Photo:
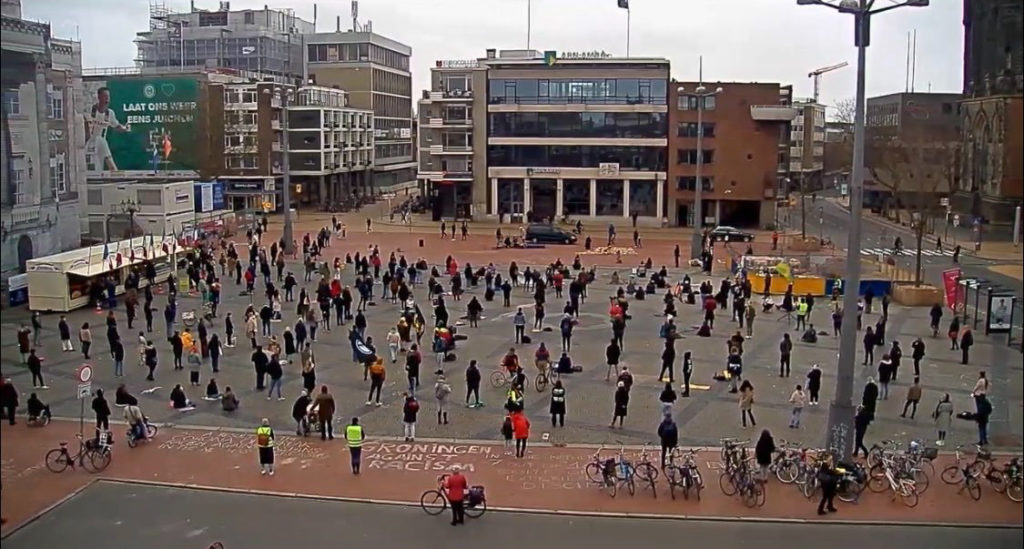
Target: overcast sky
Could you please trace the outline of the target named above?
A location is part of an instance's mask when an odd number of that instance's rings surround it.
[[[848,60],[850,66],[823,76],[822,101],[829,104],[854,94],[856,52],[853,43],[852,18],[819,6],[796,6],[796,0],[632,0],[631,56],[665,56],[672,62],[672,76],[679,80],[696,80],[699,56],[703,56],[705,81],[778,82],[793,85],[797,97],[811,96],[812,87],[808,71]],[[528,0],[361,0],[360,20],[373,20],[373,31],[412,46],[413,89],[418,91],[429,83],[429,69],[436,59],[466,59],[482,57],[486,48],[526,48]],[[959,92],[962,87],[962,0],[933,0],[928,8],[903,8],[878,16],[872,23],[872,44],[868,51],[868,96],[905,90],[907,33],[917,29],[916,91]],[[131,66],[136,53],[135,32],[148,29],[149,0],[22,0],[25,18],[51,22],[56,36],[82,39],[85,67]],[[627,12],[616,7],[616,0],[532,0],[532,49],[574,51],[604,50],[616,56],[625,56]],[[342,16],[342,29],[352,26],[348,0],[323,0],[318,2],[318,31],[334,31],[336,16]],[[299,17],[312,20],[314,0],[277,0],[269,2],[271,7],[292,7]],[[267,0],[231,0],[231,9],[262,8]],[[165,0],[167,7],[188,10],[189,0]],[[216,11],[217,0],[195,0],[197,7]],[[882,6],[892,0],[876,0]]]

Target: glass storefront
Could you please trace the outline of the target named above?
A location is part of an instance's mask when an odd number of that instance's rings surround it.
[[[574,216],[590,216],[590,180],[565,180],[563,183],[563,206],[565,215]]]
[[[564,112],[502,112],[489,114],[489,136],[494,137],[567,137],[590,138],[665,138],[667,134],[667,115],[663,113],[640,113],[628,112],[618,113]]]
[[[522,179],[509,179],[503,178],[498,180],[498,213],[517,215],[524,214],[524,185]]]
[[[596,215],[605,216],[622,216],[624,211],[623,204],[623,189],[624,185],[622,180],[600,179],[596,181],[597,190],[596,207]]]
[[[619,170],[666,171],[666,154],[663,147],[598,146],[536,145],[490,145],[488,149],[488,162],[490,166],[567,167],[587,167],[596,168],[602,163],[619,163]]]
[[[665,105],[667,96],[667,79],[610,78],[608,79],[493,79],[489,81],[489,104],[642,104]]]
[[[657,212],[657,199],[656,195],[657,191],[657,182],[653,181],[639,180],[630,181],[629,211],[630,215],[635,214],[639,216],[661,216],[660,212]]]

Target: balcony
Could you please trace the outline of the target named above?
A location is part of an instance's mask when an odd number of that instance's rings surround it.
[[[454,181],[472,181],[473,177],[473,171],[457,171],[454,170],[450,171],[443,171],[441,179],[445,180]]]
[[[792,120],[798,115],[798,109],[790,106],[776,105],[750,105],[751,118],[758,121],[771,122],[787,122]]]
[[[472,90],[444,90],[440,91],[431,91],[427,98],[431,101],[460,102],[459,101],[471,102],[473,99],[473,94]]]
[[[439,128],[443,126],[444,120],[441,118],[429,118],[425,126],[428,128]]]
[[[429,149],[430,154],[437,155],[448,155],[471,154],[473,151],[471,146],[453,146],[431,145]]]
[[[257,102],[232,102],[230,103],[224,103],[224,110],[250,110],[254,111],[257,110]]]
[[[282,145],[281,143],[277,141],[273,141],[271,147],[272,151],[276,152],[280,152],[282,149]]]

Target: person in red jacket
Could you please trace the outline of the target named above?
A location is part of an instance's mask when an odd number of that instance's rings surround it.
[[[529,435],[530,423],[524,412],[520,411],[512,414],[512,419],[513,429],[516,446],[516,457],[522,459],[525,455]]]
[[[463,524],[465,515],[464,510],[464,500],[468,486],[468,482],[465,476],[461,472],[461,467],[458,465],[453,465],[451,474],[445,477],[443,481],[443,486],[446,491],[446,495],[451,505],[452,515],[452,520],[451,525]]]

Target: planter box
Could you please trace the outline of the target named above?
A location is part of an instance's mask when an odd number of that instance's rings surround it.
[[[910,284],[898,284],[893,286],[893,301],[899,304],[907,306],[931,306],[937,303],[942,303],[944,299],[943,291],[937,287],[924,284],[917,286]]]

